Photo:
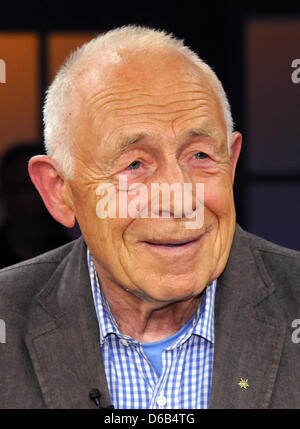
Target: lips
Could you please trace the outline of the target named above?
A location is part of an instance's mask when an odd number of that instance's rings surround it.
[[[192,257],[193,252],[197,251],[198,247],[198,243],[201,239],[199,236],[198,238],[188,239],[180,239],[176,240],[172,239],[154,240],[141,242],[139,243],[152,251],[157,255],[165,257],[172,257],[178,258],[186,256],[187,257]]]
[[[185,239],[173,240],[175,239],[157,240],[145,241],[145,243],[156,246],[163,246],[174,247],[183,246],[192,242],[196,241],[199,238],[197,237],[198,238]]]
[[[142,246],[160,257],[169,258],[167,257],[176,258],[193,258],[193,255],[199,251],[199,245],[203,240],[210,232],[211,228],[208,228],[196,237],[174,238],[166,237],[168,238],[147,238],[142,241],[139,241],[138,245]]]

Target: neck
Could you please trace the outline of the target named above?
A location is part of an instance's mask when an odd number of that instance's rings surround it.
[[[162,302],[144,298],[138,297],[131,291],[123,289],[119,286],[110,284],[112,283],[101,276],[101,286],[108,304],[117,323],[122,333],[131,337],[141,342],[155,342],[166,338],[174,334],[184,326],[195,313],[201,300],[202,295],[181,301],[171,302]]]

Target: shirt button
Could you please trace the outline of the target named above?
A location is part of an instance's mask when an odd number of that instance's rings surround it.
[[[157,403],[159,406],[163,406],[165,405],[167,401],[166,397],[161,395],[161,397],[160,395],[157,399]]]
[[[128,346],[128,342],[126,340],[122,339],[121,338],[120,343],[124,346]]]

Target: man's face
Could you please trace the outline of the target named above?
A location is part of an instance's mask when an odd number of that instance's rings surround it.
[[[98,273],[101,279],[112,288],[126,289],[143,300],[159,302],[172,302],[184,300],[199,295],[208,283],[220,275],[227,261],[235,227],[235,213],[232,189],[234,167],[230,160],[227,147],[227,132],[221,105],[208,78],[193,65],[178,54],[153,55],[151,60],[138,56],[122,60],[117,64],[108,64],[99,74],[96,67],[88,72],[78,91],[80,102],[80,113],[73,124],[75,144],[72,148],[74,159],[74,173],[69,182],[75,213],[86,242],[95,260]],[[99,185],[109,183],[115,185],[118,206],[119,193],[118,182],[120,175],[126,175],[128,186],[143,182],[149,191],[149,206],[151,197],[150,183],[179,183],[182,188],[184,183],[202,183],[204,187],[204,221],[201,227],[187,230],[185,217],[175,219],[171,204],[170,217],[121,217],[100,219],[96,211],[97,204],[101,198],[96,192]],[[127,195],[128,204],[135,196]]]

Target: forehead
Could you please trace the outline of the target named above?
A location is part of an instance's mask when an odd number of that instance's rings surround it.
[[[123,138],[132,133],[133,137],[140,134],[157,134],[168,129],[176,134],[183,133],[187,134],[189,130],[206,128],[217,134],[223,133],[225,128],[224,116],[220,100],[216,95],[210,80],[198,67],[181,55],[176,52],[166,55],[159,53],[153,54],[151,57],[131,54],[124,59],[120,57],[120,61],[109,62],[104,66],[100,66],[96,61],[86,74],[80,89],[82,118],[88,128],[94,132],[98,141],[102,141],[106,144],[116,140],[117,136]]]

